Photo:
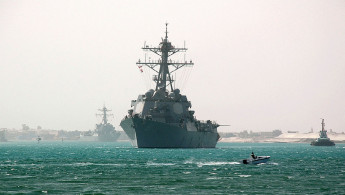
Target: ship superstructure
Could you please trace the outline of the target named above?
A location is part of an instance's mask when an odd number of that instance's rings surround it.
[[[95,131],[98,135],[98,141],[107,142],[113,142],[117,140],[119,138],[120,134],[120,133],[116,131],[113,125],[108,122],[108,116],[112,116],[112,114],[107,114],[112,110],[107,109],[104,105],[102,109],[99,109],[100,112],[101,110],[101,114],[97,114],[97,115],[102,117],[102,122],[98,124],[96,124],[96,128]]]
[[[334,142],[329,139],[331,138],[328,138],[327,134],[327,130],[325,130],[325,126],[324,119],[322,119],[322,129],[319,134],[319,138],[318,138],[310,143],[312,144],[310,145],[317,146],[334,146],[335,144]]]
[[[179,89],[175,88],[172,83],[176,81],[172,77],[172,73],[183,67],[194,65],[192,61],[177,62],[170,59],[171,56],[180,52],[185,52],[187,48],[180,48],[174,47],[168,39],[167,23],[166,26],[165,35],[158,47],[152,47],[144,45],[143,50],[152,52],[160,57],[155,61],[138,61],[136,64],[140,67],[145,66],[158,74],[153,76],[153,80],[156,84],[155,89],[151,89],[143,95],[139,95],[137,99],[132,101],[130,110],[120,124],[123,129],[132,142],[133,146],[141,148],[214,148],[219,138],[217,131],[218,124],[209,120],[205,121],[197,120],[194,115],[194,111],[190,109],[192,105],[185,95],[181,94]]]

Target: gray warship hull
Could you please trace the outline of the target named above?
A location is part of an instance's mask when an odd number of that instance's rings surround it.
[[[140,148],[215,148],[216,145],[219,138],[218,132],[211,132],[189,131],[186,129],[173,124],[163,123],[146,119],[138,118],[128,118],[123,120],[120,125],[126,133],[130,139],[133,146]]]
[[[116,142],[118,139],[120,135],[120,133],[118,132],[115,133],[110,135],[98,135],[98,141],[103,142]]]

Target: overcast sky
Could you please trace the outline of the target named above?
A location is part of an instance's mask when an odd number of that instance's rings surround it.
[[[153,46],[158,45],[164,35],[165,22],[168,22],[169,40],[176,46],[183,46],[185,40],[188,48],[186,59],[192,59],[195,63],[194,67],[179,71],[180,75],[185,76],[177,84],[192,103],[196,118],[203,120],[211,119],[221,124],[228,124],[232,126],[219,128],[219,131],[238,131],[242,130],[269,131],[276,129],[309,132],[311,127],[318,131],[321,127],[321,118],[325,118],[326,128],[338,132],[345,131],[345,1],[315,0],[229,1],[231,0],[199,1],[178,0],[172,1],[62,1],[24,1],[0,0],[0,128],[21,128],[21,124],[26,124],[35,129],[39,125],[46,129],[85,130],[94,129],[100,118],[95,117],[96,111],[104,105],[113,110],[114,118],[112,122],[118,130],[121,120],[130,108],[130,101],[150,89],[147,81],[148,69],[141,73],[135,63],[139,58],[144,59],[144,53],[141,49],[145,42]]]

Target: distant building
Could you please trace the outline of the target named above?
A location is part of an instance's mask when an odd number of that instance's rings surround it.
[[[257,138],[261,139],[262,138],[273,138],[278,136],[282,134],[282,131],[278,129],[274,130],[270,132],[256,132],[250,131],[249,134],[247,130],[245,130],[237,134],[238,137],[243,138]]]
[[[28,125],[24,124],[22,124],[22,130],[30,130],[30,127]]]
[[[0,142],[7,142],[6,135],[6,130],[0,130]]]

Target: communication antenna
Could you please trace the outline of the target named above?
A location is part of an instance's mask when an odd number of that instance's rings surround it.
[[[155,91],[159,90],[166,91],[168,87],[172,92],[174,89],[175,85],[173,86],[174,79],[172,79],[172,73],[178,70],[183,67],[188,66],[193,66],[194,64],[192,61],[188,62],[184,60],[185,62],[173,61],[169,58],[176,53],[182,52],[186,52],[187,48],[185,48],[185,42],[183,48],[174,47],[168,39],[168,31],[167,29],[168,23],[166,23],[165,30],[165,36],[162,40],[158,47],[146,46],[142,48],[145,51],[149,51],[158,55],[160,59],[157,61],[153,60],[152,62],[149,56],[149,61],[141,62],[140,60],[135,64],[145,66],[157,73],[154,78],[155,83],[156,81],[156,86]],[[146,54],[145,57],[146,60]]]

